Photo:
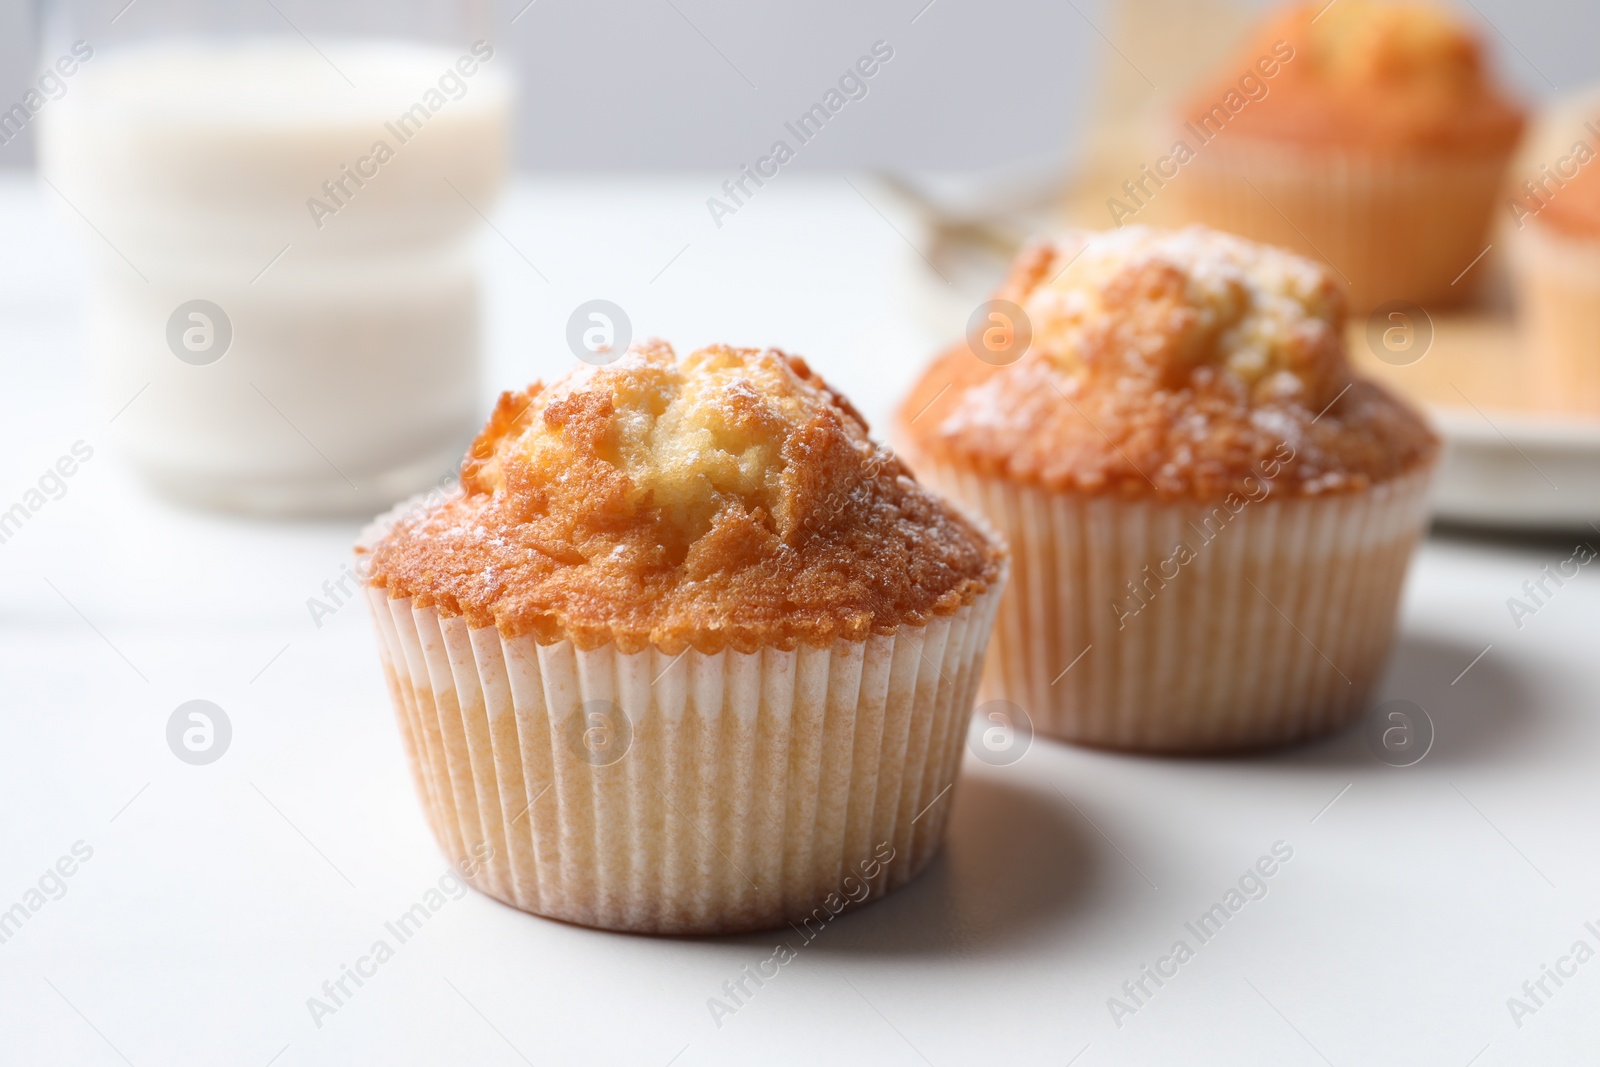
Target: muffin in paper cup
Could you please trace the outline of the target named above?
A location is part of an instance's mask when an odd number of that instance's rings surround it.
[[[1525,217],[1518,217],[1519,227],[1511,236],[1513,273],[1525,332],[1524,350],[1538,404],[1553,411],[1590,415],[1600,413],[1600,173],[1588,168],[1556,190],[1548,187],[1532,208],[1527,205],[1534,195],[1523,192]]]
[[[1179,187],[1182,218],[1327,261],[1347,285],[1351,304],[1363,313],[1395,299],[1442,307],[1469,300],[1477,290],[1474,277],[1462,277],[1489,245],[1489,221],[1504,177],[1507,155],[1448,158],[1373,156],[1338,150],[1311,151],[1240,137],[1196,156]]]
[[[1467,273],[1490,244],[1490,223],[1504,176],[1522,129],[1523,115],[1490,78],[1477,37],[1451,14],[1428,3],[1343,0],[1335,6],[1319,1],[1290,6],[1269,18],[1237,53],[1185,100],[1176,136],[1186,159],[1174,183],[1179,217],[1325,260],[1348,286],[1351,305],[1363,313],[1395,299],[1440,306],[1471,299],[1484,272]]]
[[[714,346],[679,360],[664,342],[647,342],[612,364],[504,397],[463,465],[462,490],[438,507],[403,507],[372,526],[358,545],[383,666],[419,797],[436,840],[449,857],[487,855],[471,879],[476,888],[525,911],[594,927],[657,934],[715,934],[820,922],[910,881],[938,851],[1007,562],[997,539],[912,479],[892,453],[871,441],[858,414],[795,356]]]
[[[1172,232],[1130,227],[1034,243],[988,308],[1019,321],[1012,334],[1028,342],[999,360],[978,335],[936,360],[898,411],[896,433],[903,454],[925,480],[986,517],[1011,543],[1012,582],[1003,597],[981,696],[1019,706],[1039,733],[1083,744],[1153,752],[1202,753],[1279,745],[1335,730],[1361,716],[1387,661],[1406,566],[1427,519],[1426,497],[1438,454],[1438,441],[1416,413],[1375,384],[1352,377],[1343,344],[1344,298],[1325,267],[1306,258],[1197,227]]]

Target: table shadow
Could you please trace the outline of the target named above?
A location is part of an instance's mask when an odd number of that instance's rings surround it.
[[[1549,742],[1544,735],[1553,724],[1553,716],[1534,699],[1533,688],[1508,655],[1496,656],[1496,649],[1473,646],[1443,638],[1407,636],[1399,640],[1384,680],[1373,698],[1366,716],[1338,734],[1282,752],[1280,760],[1303,765],[1383,768],[1367,740],[1367,726],[1389,700],[1407,700],[1422,708],[1433,722],[1434,742],[1418,766],[1465,766],[1506,761]]]
[[[966,775],[961,780],[944,847],[915,880],[878,902],[843,913],[806,944],[803,951],[823,956],[985,954],[1016,944],[1042,928],[1059,928],[1061,917],[1081,908],[1101,861],[1092,830],[1074,815],[1061,798],[1013,783],[996,774]]]

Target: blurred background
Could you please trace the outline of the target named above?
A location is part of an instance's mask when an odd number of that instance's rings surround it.
[[[1260,0],[1072,0],[1058,4],[938,0],[753,7],[709,0],[576,4],[560,0],[247,0],[0,0],[0,175],[11,183],[11,210],[36,222],[16,267],[48,253],[68,282],[0,293],[12,327],[62,351],[60,368],[31,371],[43,391],[73,380],[113,417],[106,436],[163,495],[251,514],[365,514],[432,483],[451,466],[497,390],[564,369],[600,313],[601,333],[793,346],[819,362],[880,421],[917,364],[960,333],[1027,235],[1060,227],[1122,225],[1121,204],[1154,226],[1199,221],[1328,260],[1350,288],[1353,354],[1367,369],[1430,407],[1455,447],[1435,499],[1440,517],[1516,527],[1582,525],[1600,504],[1593,362],[1575,325],[1549,344],[1551,316],[1513,295],[1508,207],[1520,181],[1569,147],[1593,117],[1600,6],[1560,0],[1440,0],[1482,56],[1485,81],[1528,111],[1519,156],[1515,132],[1457,182],[1460,158],[1415,157],[1386,199],[1339,217],[1317,181],[1338,152],[1303,170],[1261,156],[1292,142],[1252,136],[1248,122],[1145,204],[1131,185],[1168,148],[1185,112],[1239,78],[1241,41],[1277,6]],[[1359,37],[1363,5],[1331,0],[1307,31]],[[1410,102],[1380,73],[1376,110],[1424,102],[1432,55]],[[1432,46],[1416,41],[1360,61],[1405,66]],[[1473,121],[1477,107],[1451,95],[1433,122]],[[393,123],[409,109],[433,124],[416,142]],[[1553,411],[1579,416],[1552,442],[1538,423]],[[1560,376],[1528,352],[1555,348],[1572,354]],[[1362,340],[1372,330],[1407,342],[1401,353]],[[793,153],[756,178],[780,138]],[[401,154],[369,159],[378,136]]]
[[[642,331],[687,340],[790,344],[808,351],[879,415],[919,360],[957,334],[1028,234],[1064,225],[1120,225],[1113,201],[1165,147],[1198,85],[1233,69],[1241,40],[1274,5],[1254,0],[903,1],[755,7],[710,0],[575,4],[564,0],[248,0],[0,0],[0,129],[0,172],[21,183],[41,163],[40,194],[89,255],[89,285],[65,294],[86,334],[65,343],[99,368],[88,377],[107,411],[157,383],[112,434],[153,485],[193,501],[259,513],[363,513],[432,482],[458,451],[496,389],[566,366],[559,337],[602,296]],[[1402,357],[1374,350],[1367,369],[1433,406],[1457,448],[1437,499],[1444,516],[1527,526],[1590,518],[1600,482],[1559,497],[1505,448],[1543,449],[1526,415],[1568,407],[1563,383],[1533,396],[1507,352],[1524,344],[1513,316],[1499,174],[1515,181],[1568,145],[1592,112],[1572,109],[1594,78],[1600,6],[1563,0],[1446,2],[1481,45],[1490,79],[1531,111],[1523,157],[1491,172],[1464,224],[1446,207],[1427,231],[1367,220],[1395,246],[1435,250],[1428,291],[1361,278],[1351,293],[1357,327],[1384,297],[1407,296],[1454,317],[1437,325],[1408,310],[1402,334],[1427,338]],[[811,234],[807,210],[849,229],[832,196],[903,259],[873,276],[893,294],[860,320],[773,311],[795,287],[717,284],[738,256],[782,255],[753,219]],[[1192,172],[1136,220],[1165,226],[1195,219],[1322,257],[1357,275],[1342,223],[1311,221],[1317,207],[1284,208],[1294,186],[1269,187],[1249,218],[1184,198],[1209,186]],[[496,58],[429,132],[368,188],[340,175],[363,151],[474,40],[492,40]],[[233,357],[202,373],[182,373],[169,352],[200,299],[235,344]],[[169,46],[200,28],[278,42],[276,53],[243,63],[204,54],[126,53],[127,44]],[[775,193],[742,177],[781,137],[797,151]],[[1596,443],[1588,422],[1545,460],[1586,472]],[[99,49],[78,74],[42,84],[40,61],[69,63],[73,47]],[[825,128],[803,137],[794,124],[831,91],[841,104]],[[433,49],[361,57],[348,42],[386,37]],[[1482,420],[1459,390],[1519,411],[1520,425]],[[35,303],[17,298],[13,322],[55,333]],[[810,298],[865,300],[859,273]],[[612,234],[607,261],[576,269],[600,229]],[[389,394],[352,399],[385,365]],[[890,55],[870,77],[848,74],[870,51]],[[1439,196],[1428,191],[1395,218],[1416,221]],[[656,280],[669,270],[684,299],[664,300]],[[511,252],[511,269],[482,271],[483,256]],[[860,100],[838,97],[841,76],[855,78]],[[727,335],[701,335],[710,311]],[[347,412],[386,412],[388,427]],[[864,323],[876,356],[863,366]],[[1440,376],[1468,367],[1471,383]]]
[[[516,166],[545,171],[715,170],[737,166],[772,140],[774,123],[802,111],[873,39],[888,38],[897,48],[893,77],[872,85],[873,104],[802,155],[798,168],[971,171],[1008,163],[1068,160],[1086,126],[1099,70],[1122,62],[1117,47],[1139,62],[1138,41],[1109,40],[1114,14],[1107,0],[1050,3],[1010,0],[978,4],[965,0],[820,0],[802,5],[748,4],[724,0],[493,0],[501,39],[514,55],[520,86],[513,141]],[[1532,100],[1579,86],[1596,74],[1593,42],[1600,37],[1600,6],[1580,0],[1458,0],[1453,4],[1482,28],[1503,76]],[[34,63],[34,2],[0,0],[0,100],[13,101],[31,83]],[[1212,15],[1226,32],[1243,30],[1248,14],[1271,6],[1259,0],[1200,0],[1171,6]],[[0,166],[29,166],[34,160],[34,136],[27,134],[0,149]],[[276,0],[291,19],[318,6],[305,0]],[[165,0],[136,0],[140,6],[173,6]]]

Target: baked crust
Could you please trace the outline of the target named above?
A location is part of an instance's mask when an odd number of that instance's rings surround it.
[[[1439,443],[1418,414],[1377,384],[1354,377],[1344,347],[1344,304],[1340,290],[1320,263],[1200,227],[1171,231],[1128,228],[1034,243],[1022,252],[997,297],[1022,306],[1032,325],[1033,343],[1019,361],[999,368],[979,360],[964,342],[949,349],[927,370],[897,412],[897,438],[909,445],[913,465],[922,455],[990,476],[1078,493],[1213,501],[1235,492],[1256,500],[1270,481],[1270,492],[1304,496],[1358,491],[1434,461]]]
[[[1195,123],[1218,106],[1225,107],[1227,137],[1240,135],[1299,145],[1363,151],[1374,154],[1451,153],[1473,156],[1509,153],[1521,135],[1524,111],[1501,92],[1486,69],[1479,39],[1450,12],[1425,1],[1389,3],[1376,0],[1313,0],[1284,9],[1267,20],[1230,62],[1188,99],[1183,116]],[[1266,96],[1251,100],[1241,91],[1240,78],[1249,73],[1265,88]],[[1264,57],[1279,69],[1268,79],[1256,64]],[[1284,53],[1280,41],[1293,49],[1292,58],[1277,65]]]
[[[654,646],[674,655],[690,646],[707,653],[857,640],[959,611],[1001,578],[1004,552],[993,537],[914,479],[894,453],[870,440],[862,417],[799,358],[779,352],[712,346],[679,360],[667,343],[650,340],[606,368],[585,368],[554,384],[503,395],[462,466],[462,492],[435,509],[404,519],[372,546],[368,579],[376,587],[511,636],[531,634],[542,644],[568,639],[584,649],[615,642],[624,653]]]

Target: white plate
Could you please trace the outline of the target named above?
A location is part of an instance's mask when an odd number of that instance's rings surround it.
[[[1427,408],[1448,443],[1432,502],[1435,518],[1464,523],[1527,529],[1590,529],[1600,524],[1600,421],[1509,412],[1480,412],[1471,408],[1430,404]]]

